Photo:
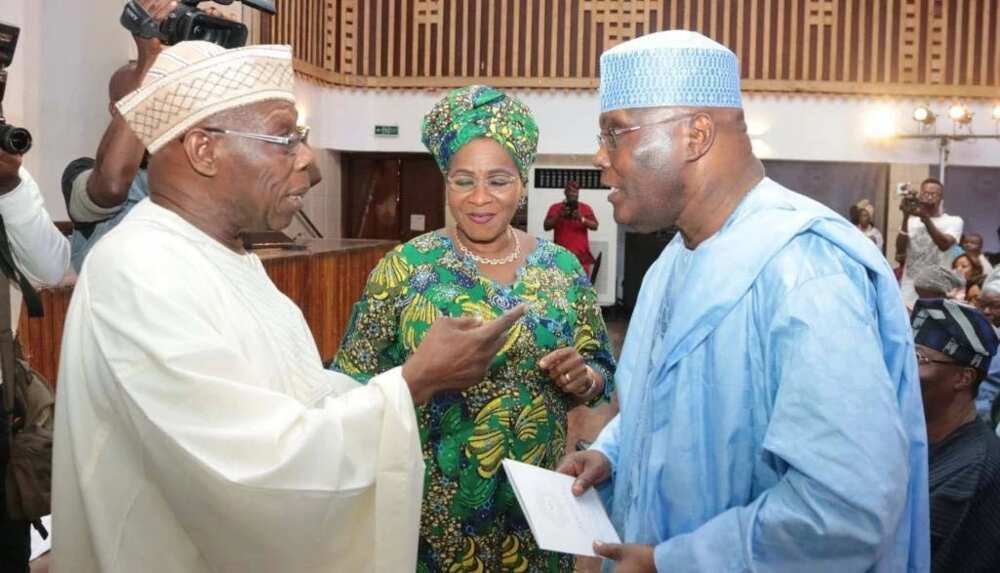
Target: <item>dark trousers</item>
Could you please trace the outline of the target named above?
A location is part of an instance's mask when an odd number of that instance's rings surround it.
[[[28,521],[10,520],[3,516],[0,520],[0,572],[7,573],[28,573],[30,569],[29,565],[30,553],[30,525]]]
[[[4,457],[0,458],[0,573],[28,573],[30,569],[29,562],[31,549],[30,522],[22,520],[12,520],[7,518],[6,505],[5,481],[7,466],[7,454],[5,446],[0,453]],[[6,424],[0,419],[0,439],[7,445]],[[1,414],[0,418],[5,418]]]

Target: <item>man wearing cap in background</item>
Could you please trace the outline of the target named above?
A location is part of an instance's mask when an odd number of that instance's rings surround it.
[[[986,377],[980,384],[978,394],[976,398],[976,408],[981,418],[996,426],[999,436],[1000,434],[1000,420],[995,419],[994,413],[1000,412],[1000,361],[1000,354],[993,358]],[[990,322],[996,332],[1000,337],[1000,269],[996,269],[984,282],[981,294],[976,304]]]
[[[911,274],[911,279],[913,283],[913,287],[919,298],[924,298],[928,299],[939,298],[964,299],[965,293],[965,279],[963,275],[949,268],[938,265],[927,265],[915,269]]]
[[[960,302],[940,299],[926,300],[917,300],[912,318],[930,449],[930,484],[931,550],[934,571],[974,572],[979,571],[1000,571],[1000,478],[1000,440],[989,426],[977,417],[975,399],[978,388],[997,349],[998,339],[993,327],[981,311]]]
[[[929,568],[926,437],[909,321],[892,270],[873,244],[838,214],[765,178],[763,166],[752,152],[741,107],[738,61],[731,51],[696,32],[670,31],[644,36],[612,48],[601,57],[601,145],[594,160],[609,187],[616,221],[646,233],[675,225],[681,230],[646,274],[616,375],[622,409],[588,451],[568,455],[559,470],[576,477],[574,494],[596,485],[610,489],[612,519],[625,545],[595,543],[595,551],[617,563],[619,571],[705,572],[710,571],[925,571]]]
[[[151,571],[156,573],[247,572],[413,571],[415,567],[423,469],[414,405],[441,390],[462,389],[481,379],[521,307],[483,326],[470,319],[438,319],[405,365],[375,377],[365,387],[323,368],[315,343],[299,309],[272,284],[257,256],[243,250],[240,234],[247,229],[280,230],[289,224],[309,187],[312,155],[294,108],[291,50],[288,46],[258,46],[229,50],[204,42],[184,42],[163,51],[139,89],[118,103],[119,111],[150,153],[150,195],[92,249],[79,277],[67,317],[61,357],[54,456],[53,565],[60,571],[78,573]]]

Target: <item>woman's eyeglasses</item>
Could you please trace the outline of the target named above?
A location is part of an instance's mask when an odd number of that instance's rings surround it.
[[[449,190],[454,192],[463,194],[472,192],[479,186],[485,187],[487,191],[494,195],[503,195],[515,189],[519,178],[508,175],[504,175],[498,174],[489,176],[481,181],[474,177],[466,175],[450,175],[446,179]]]

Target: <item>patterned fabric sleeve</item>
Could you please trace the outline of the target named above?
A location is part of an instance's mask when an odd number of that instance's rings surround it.
[[[339,349],[330,368],[348,375],[360,382],[367,383],[373,376],[404,363],[407,357],[398,341],[400,309],[404,306],[409,295],[409,283],[412,268],[403,255],[403,245],[387,254],[372,271],[361,297],[353,308],[351,318]]]
[[[610,341],[600,308],[597,302],[597,294],[585,272],[574,255],[573,260],[574,264],[575,282],[569,296],[575,311],[576,321],[574,328],[574,346],[589,366],[602,375],[605,381],[604,392],[590,401],[589,405],[593,406],[610,399],[614,390],[614,375],[616,363],[612,353]]]

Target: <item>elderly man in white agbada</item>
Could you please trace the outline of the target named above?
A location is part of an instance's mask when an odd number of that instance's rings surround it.
[[[479,380],[521,308],[483,326],[472,319],[438,319],[410,361],[360,386],[347,377],[324,370],[313,339],[299,309],[276,289],[256,256],[243,250],[239,236],[244,229],[287,227],[309,187],[308,168],[313,158],[294,108],[292,57],[288,46],[256,46],[228,51],[206,42],[184,42],[164,51],[138,90],[118,103],[118,109],[152,154],[149,171],[151,195],[93,249],[82,269],[67,318],[60,365],[54,461],[54,566],[61,572],[397,572],[414,570],[423,470],[414,406],[441,390],[462,389]]]

